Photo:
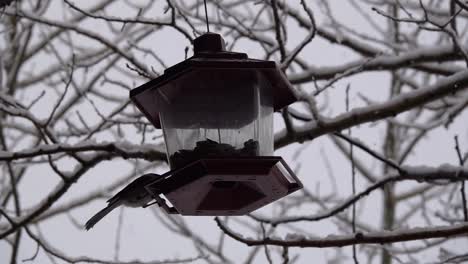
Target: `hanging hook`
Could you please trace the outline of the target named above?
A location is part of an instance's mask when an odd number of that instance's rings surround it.
[[[206,0],[204,0],[205,15],[206,21],[207,30],[208,34],[210,32],[209,25],[208,13],[207,9],[207,5]]]

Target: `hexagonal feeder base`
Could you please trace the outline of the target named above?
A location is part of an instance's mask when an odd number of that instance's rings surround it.
[[[201,159],[182,168],[174,171],[174,173],[161,178],[146,186],[147,189],[160,204],[165,200],[159,195],[163,194],[175,208],[164,207],[171,213],[179,213],[183,215],[208,215],[212,216],[229,215],[244,215],[302,188],[302,184],[285,162],[281,157],[250,157],[246,158],[231,158]]]

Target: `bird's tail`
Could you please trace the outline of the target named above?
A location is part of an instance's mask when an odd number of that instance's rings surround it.
[[[88,220],[85,225],[85,229],[88,230],[90,229],[98,222],[110,212],[121,204],[119,201],[114,201],[116,202],[110,203],[105,208],[101,210]]]

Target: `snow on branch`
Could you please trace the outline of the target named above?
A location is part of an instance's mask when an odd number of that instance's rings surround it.
[[[366,196],[390,183],[404,181],[430,182],[447,183],[468,180],[468,168],[449,165],[444,165],[437,167],[420,166],[416,167],[408,166],[401,166],[405,174],[389,175],[369,186],[365,189],[328,210],[315,215],[305,216],[292,216],[273,219],[252,215],[252,218],[260,222],[274,225],[304,221],[319,221],[336,215],[337,214],[342,212]]]
[[[282,130],[275,135],[275,148],[280,148],[295,142],[301,142],[306,140],[310,140],[328,133],[338,131],[369,122],[377,121],[385,118],[392,117],[418,106],[420,106],[432,101],[457,92],[464,89],[468,86],[468,70],[464,70],[445,78],[440,79],[438,82],[425,89],[420,89],[402,94],[394,97],[388,101],[360,108],[355,108],[350,111],[332,118],[321,120],[320,123],[312,122],[296,129],[293,137],[289,136],[286,129]]]
[[[449,61],[462,58],[461,56],[454,51],[452,45],[443,45],[445,46],[431,47],[424,47],[395,55],[389,54],[378,55],[371,59],[366,58],[337,66],[328,66],[315,67],[311,66],[305,71],[296,74],[292,74],[288,77],[292,83],[305,83],[314,80],[328,79],[333,78],[337,75],[343,73],[352,68],[358,68],[357,73],[371,71],[393,70],[407,67],[412,68],[418,64],[432,62],[436,61],[439,62]],[[453,73],[454,68],[447,68],[448,71]],[[462,70],[463,68],[459,66],[458,70]]]
[[[244,238],[241,234],[237,233],[221,222],[220,218],[215,218],[217,225],[225,234],[234,239],[249,246],[268,245],[291,247],[313,247],[317,248],[340,247],[361,244],[382,244],[427,239],[460,236],[468,233],[468,224],[466,223],[449,226],[443,226],[418,228],[402,229],[389,231],[371,232],[365,233],[359,232],[353,235],[339,236],[332,235],[322,238],[314,238],[298,235],[289,235],[284,239],[269,237],[261,239]]]
[[[100,151],[112,153],[125,159],[136,158],[144,159],[149,161],[162,160],[166,160],[166,154],[157,150],[159,146],[153,144],[137,145],[126,142],[109,142],[97,143],[91,140],[73,145],[59,143],[57,144],[43,145],[25,150],[14,152],[0,151],[0,161],[11,161],[20,159],[38,157],[38,156],[55,154],[87,152],[92,151]]]

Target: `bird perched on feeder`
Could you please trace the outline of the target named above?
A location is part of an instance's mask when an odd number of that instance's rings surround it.
[[[122,205],[130,207],[146,207],[153,198],[147,191],[144,187],[160,177],[162,176],[157,174],[151,173],[147,174],[143,175],[136,179],[107,201],[108,205],[103,209],[97,213],[86,222],[85,226],[86,230],[90,229],[98,222],[109,213],[114,209]]]

